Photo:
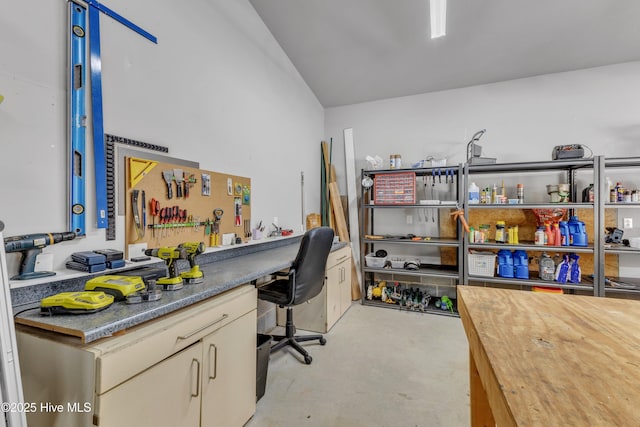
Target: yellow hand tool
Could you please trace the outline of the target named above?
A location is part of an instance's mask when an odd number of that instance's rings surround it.
[[[220,222],[224,212],[221,208],[217,208],[213,210],[214,220],[212,232],[210,236],[210,246],[219,246],[221,242],[220,241],[220,232],[219,228]]]

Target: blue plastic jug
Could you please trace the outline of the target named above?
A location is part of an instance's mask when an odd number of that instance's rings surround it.
[[[529,277],[528,261],[528,257],[527,253],[523,250],[517,250],[513,252],[513,258],[515,277],[519,279],[528,279]]]
[[[559,224],[560,233],[561,237],[561,245],[564,246],[569,246],[571,241],[568,222],[566,221],[560,221]]]
[[[513,256],[510,250],[503,249],[498,251],[497,255],[498,261],[498,271],[497,273],[499,277],[512,278],[514,277],[514,269]]]
[[[578,220],[578,216],[571,216],[568,223],[570,239],[570,245],[575,246],[588,246],[588,239],[586,231],[584,222]]]

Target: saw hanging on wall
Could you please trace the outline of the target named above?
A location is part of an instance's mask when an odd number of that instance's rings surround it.
[[[69,42],[69,67],[70,71],[69,94],[69,106],[70,128],[69,132],[70,170],[70,214],[69,227],[79,236],[86,235],[85,176],[86,114],[86,99],[85,95],[86,79],[86,56],[88,51],[91,59],[91,100],[96,198],[97,228],[108,228],[108,215],[107,162],[103,124],[100,37],[100,29],[99,16],[103,13],[156,44],[157,38],[112,10],[95,0],[86,0],[85,4],[69,2],[69,11],[71,32]],[[86,42],[87,28],[87,14],[89,21],[89,50]]]

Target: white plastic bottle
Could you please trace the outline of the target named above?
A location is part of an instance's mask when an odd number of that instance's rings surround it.
[[[480,194],[479,187],[474,183],[476,182],[472,182],[469,186],[468,194],[469,198],[469,203],[472,204],[479,204],[480,198]]]

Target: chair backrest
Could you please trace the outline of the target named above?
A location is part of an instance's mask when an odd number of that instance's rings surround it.
[[[324,226],[311,229],[305,233],[302,239],[298,253],[292,265],[295,270],[295,289],[293,289],[293,298],[292,305],[299,304],[310,299],[319,294],[324,283],[326,264],[332,246],[334,235],[334,231],[329,227]]]

